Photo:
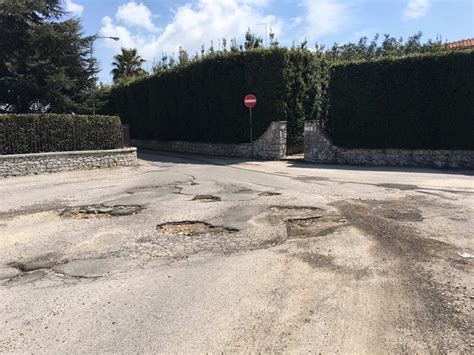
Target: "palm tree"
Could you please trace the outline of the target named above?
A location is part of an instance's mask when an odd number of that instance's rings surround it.
[[[140,57],[137,53],[137,49],[130,49],[122,48],[121,53],[114,56],[114,61],[112,64],[114,67],[111,72],[115,84],[121,79],[127,77],[135,77],[144,75],[146,73],[141,67],[145,60]]]

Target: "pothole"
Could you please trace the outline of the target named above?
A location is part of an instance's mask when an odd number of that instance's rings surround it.
[[[295,219],[319,218],[323,216],[323,211],[321,208],[312,206],[303,206],[281,205],[274,205],[269,207],[269,214],[267,218],[270,223],[276,225],[280,224],[287,221]]]
[[[221,198],[216,196],[210,195],[196,195],[192,200],[192,201],[209,202],[216,202],[221,201]]]
[[[10,267],[18,270],[22,272],[29,272],[37,270],[50,268],[58,264],[58,260],[62,257],[59,254],[51,252],[52,253],[46,253],[29,259],[18,261],[14,261],[7,264]]]
[[[286,223],[287,229],[288,238],[307,238],[324,236],[332,233],[347,223],[347,220],[341,216],[337,215],[324,215],[320,216],[303,218],[296,218],[288,219]]]
[[[97,205],[93,205],[74,207],[69,207],[61,212],[60,216],[65,217],[81,219],[87,219],[99,217],[111,217],[126,216],[133,215],[142,211],[142,207],[139,205],[123,205],[107,206],[101,204]]]
[[[221,226],[217,226],[201,221],[183,221],[179,222],[169,222],[157,225],[157,231],[166,236],[170,236],[179,235],[188,236],[208,234],[227,234],[234,233],[238,231],[237,229]]]

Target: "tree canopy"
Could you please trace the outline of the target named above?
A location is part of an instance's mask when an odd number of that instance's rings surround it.
[[[96,60],[90,57],[90,45],[93,37],[84,37],[79,19],[69,17],[65,11],[61,0],[1,0],[0,5],[0,72],[0,112],[26,113],[31,112],[88,112],[89,89],[95,84]]]
[[[141,77],[146,75],[146,71],[142,68],[142,64],[146,61],[137,54],[137,49],[130,49],[122,48],[120,53],[114,56],[114,61],[112,64],[114,67],[111,72],[113,79],[114,83],[118,83],[132,79],[137,77]]]

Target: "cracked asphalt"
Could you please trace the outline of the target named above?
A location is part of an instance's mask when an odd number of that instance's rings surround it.
[[[472,172],[311,165],[293,161],[267,162],[178,154],[143,152],[138,167],[63,173],[0,179],[0,352],[94,353],[111,352],[283,352],[356,353],[472,353],[474,349],[474,241],[474,180]]]

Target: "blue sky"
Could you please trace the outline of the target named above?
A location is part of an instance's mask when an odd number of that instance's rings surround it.
[[[356,40],[361,36],[372,36],[376,33],[388,33],[397,37],[405,37],[422,30],[425,39],[434,38],[440,34],[444,40],[451,41],[474,37],[474,0],[277,0],[134,0],[65,0],[66,6],[72,14],[81,17],[85,33],[90,34],[98,33],[109,36],[118,36],[122,39],[118,43],[108,40],[99,39],[96,43],[95,53],[101,64],[100,81],[111,82],[110,74],[112,57],[120,50],[120,46],[137,48],[139,52],[147,61],[146,66],[151,67],[154,59],[159,60],[165,51],[168,55],[176,54],[180,46],[186,49],[192,54],[200,49],[202,44],[209,48],[213,39],[214,46],[218,47],[220,39],[236,37],[240,42],[247,28],[263,37],[265,33],[264,23],[275,32],[282,45],[291,45],[294,40],[297,44],[306,38],[312,48],[316,42],[328,45]]]

